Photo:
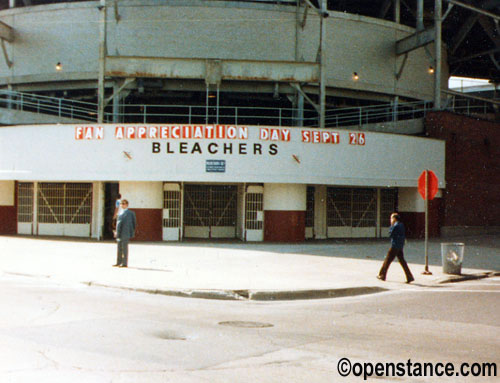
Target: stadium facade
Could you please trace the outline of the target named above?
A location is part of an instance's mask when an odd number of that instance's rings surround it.
[[[203,1],[199,0],[41,1],[24,2],[11,0],[0,12],[3,58],[0,62],[1,111],[0,144],[0,233],[105,238],[110,236],[110,223],[118,193],[130,201],[130,206],[137,214],[139,229],[137,239],[155,241],[194,238],[237,238],[247,241],[302,241],[309,238],[372,238],[385,236],[389,213],[398,209],[405,217],[411,234],[418,235],[423,229],[424,202],[418,192],[418,178],[425,169],[433,170],[439,180],[438,202],[431,203],[431,215],[437,216],[447,182],[446,137],[430,138],[425,126],[428,111],[446,101],[444,92],[449,74],[445,50],[436,32],[423,44],[412,42],[423,28],[401,24],[398,1],[392,5],[392,14],[382,19],[327,8],[327,2],[293,1]],[[438,221],[432,221],[431,233],[439,233]]]

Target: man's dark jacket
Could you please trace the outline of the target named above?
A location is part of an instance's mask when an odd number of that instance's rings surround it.
[[[118,215],[116,232],[117,230],[117,238],[121,240],[128,240],[135,236],[136,224],[136,217],[134,212],[127,209],[122,212],[122,214]]]
[[[391,247],[399,250],[403,249],[405,240],[405,228],[403,223],[401,222],[397,222],[392,226],[390,227],[389,231],[389,235],[391,239]]]

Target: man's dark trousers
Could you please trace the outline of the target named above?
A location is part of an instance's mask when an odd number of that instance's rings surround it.
[[[117,265],[121,265],[125,267],[127,267],[128,263],[128,249],[129,239],[118,239],[117,244]]]
[[[130,239],[135,236],[136,222],[136,218],[135,213],[129,210],[130,209],[126,209],[118,216],[117,225],[117,265],[127,267],[128,263],[128,246]]]
[[[379,277],[385,281],[388,269],[395,257],[397,257],[405,273],[406,279],[408,281],[413,281],[414,278],[404,258],[403,249],[398,249],[391,247],[387,254],[381,269],[380,268]]]

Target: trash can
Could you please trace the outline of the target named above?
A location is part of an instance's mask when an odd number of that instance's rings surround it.
[[[447,274],[451,274],[460,275],[464,254],[464,243],[441,243],[442,264],[443,268],[443,272]]]

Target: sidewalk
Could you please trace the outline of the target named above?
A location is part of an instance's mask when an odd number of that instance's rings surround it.
[[[99,242],[85,240],[12,236],[0,236],[0,272],[5,275],[20,275],[48,279],[61,283],[80,283],[176,296],[218,299],[255,300],[308,299],[366,294],[392,289],[411,289],[415,286],[435,286],[447,282],[493,275],[500,270],[500,238],[496,236],[470,237],[465,240],[466,249],[461,277],[443,274],[441,265],[440,244],[449,240],[431,240],[429,246],[430,276],[422,275],[424,260],[424,240],[409,241],[405,249],[405,256],[416,279],[413,284],[406,284],[403,271],[396,260],[390,268],[386,282],[379,281],[376,276],[389,246],[389,240],[341,240],[315,241],[296,244],[190,241],[179,243],[146,243],[134,242],[130,245],[129,268],[112,268],[116,260],[116,243],[111,241]]]

